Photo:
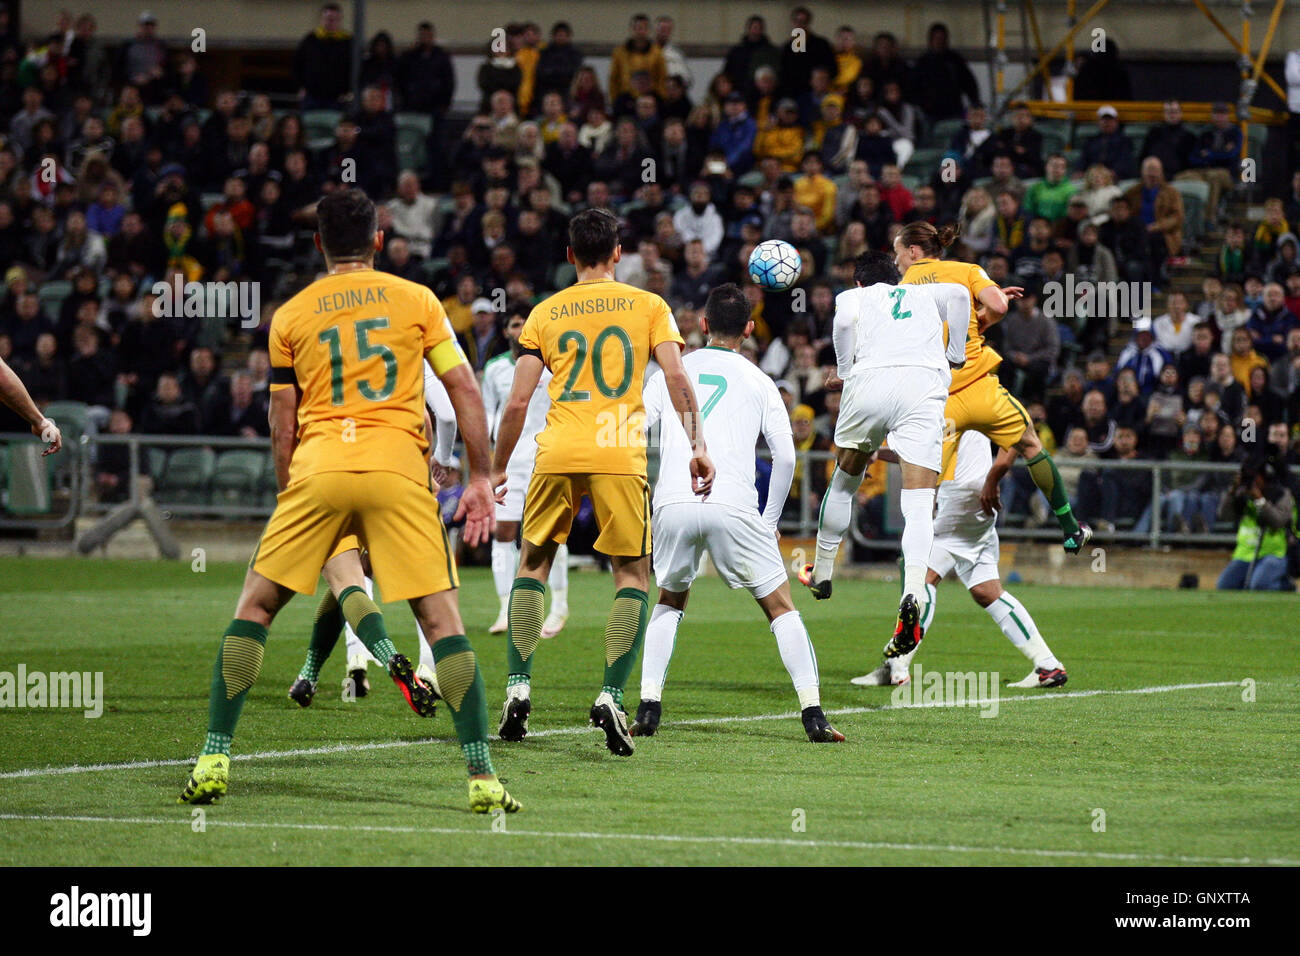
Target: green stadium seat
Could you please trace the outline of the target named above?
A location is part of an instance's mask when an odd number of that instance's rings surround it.
[[[274,463],[270,454],[266,453],[263,457],[263,466],[258,487],[258,502],[262,507],[271,508],[275,506],[278,495],[277,483]]]
[[[427,136],[431,130],[431,119],[429,115],[421,113],[405,112],[397,112],[394,117],[394,123],[398,130],[407,129],[418,130],[422,136]]]
[[[925,147],[946,151],[953,138],[961,129],[965,121],[960,118],[951,118],[937,121],[931,127],[922,141]]]
[[[165,470],[168,456],[165,449],[152,446],[144,446],[141,451],[145,456],[148,473],[156,483],[160,480]]]
[[[337,125],[342,114],[339,110],[319,109],[303,111],[301,118],[305,137],[309,139],[327,137],[332,139]]]
[[[1063,131],[1052,129],[1041,130],[1043,138],[1042,156],[1044,160],[1053,154],[1058,153],[1064,154],[1068,144],[1068,131]]]
[[[208,504],[217,455],[209,448],[184,447],[175,449],[168,455],[166,466],[155,490],[155,497],[161,502],[176,504]]]
[[[929,180],[938,170],[939,164],[946,152],[945,148],[923,148],[914,151],[905,168],[907,173]]]
[[[1184,209],[1184,241],[1194,242],[1200,238],[1204,231],[1210,188],[1208,183],[1197,180],[1175,180],[1170,185],[1179,192],[1183,199]]]
[[[436,278],[437,274],[449,264],[449,259],[443,257],[427,259],[421,266],[421,270],[425,283],[432,285]]]
[[[48,403],[44,409],[46,416],[54,420],[61,430],[64,450],[54,463],[53,473],[56,485],[62,487],[69,485],[81,453],[81,439],[83,435],[93,435],[97,430],[90,415],[89,406],[84,403],[72,401],[57,401]]]
[[[571,263],[563,262],[556,265],[553,269],[550,276],[552,289],[562,289],[567,287],[575,282],[577,277],[575,268]]]
[[[54,280],[43,283],[38,292],[38,300],[49,321],[57,323],[62,304],[72,291],[72,283],[66,280]]]
[[[424,169],[427,161],[426,133],[422,132],[418,128],[398,126],[396,134],[396,145],[399,171],[412,170],[418,172]]]
[[[212,478],[212,499],[215,504],[242,505],[256,500],[267,458],[264,452],[256,450],[233,449],[221,452],[217,458]]]

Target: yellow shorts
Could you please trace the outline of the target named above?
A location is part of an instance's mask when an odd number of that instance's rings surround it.
[[[1030,417],[1022,405],[1003,387],[995,374],[990,373],[957,392],[949,395],[945,407],[945,420],[943,457],[941,474],[949,474],[960,436],[965,431],[974,430],[983,434],[1001,449],[1015,445],[1032,426]]]
[[[428,489],[395,472],[326,472],[307,476],[279,494],[276,507],[249,564],[256,572],[285,587],[303,594],[314,594],[322,565],[332,556],[363,544],[368,550],[375,578],[387,601],[408,600],[458,587],[458,576],[435,495]]]
[[[599,531],[595,549],[608,556],[639,557],[649,554],[651,549],[649,486],[645,478],[633,475],[574,475],[533,473],[526,495],[522,527],[522,538],[537,546],[552,542],[562,545],[567,539],[584,493],[592,500]]]

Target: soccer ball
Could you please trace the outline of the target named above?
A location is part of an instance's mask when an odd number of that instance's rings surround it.
[[[766,291],[779,292],[789,289],[800,276],[802,265],[801,256],[793,246],[782,240],[769,239],[761,242],[755,247],[749,259],[748,266],[749,274],[753,282]]]

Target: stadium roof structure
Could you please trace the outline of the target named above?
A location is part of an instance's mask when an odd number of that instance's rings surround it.
[[[1035,0],[1020,2],[1018,32],[1027,74],[1008,91],[1006,73],[1010,60],[1007,50],[1009,30],[1008,3],[1003,0],[984,0],[984,15],[990,50],[988,65],[996,115],[1004,111],[1036,78],[1049,79],[1049,65],[1064,55],[1065,99],[1023,100],[1036,116],[1064,119],[1093,114],[1103,103],[1073,99],[1073,82],[1075,74],[1075,40],[1081,30],[1110,4],[1112,0],[1096,0],[1080,14],[1078,0],[1067,0],[1052,7],[1064,6],[1066,32],[1050,49],[1045,47]],[[1247,0],[1239,4],[1241,18],[1240,35],[1235,35],[1208,6],[1205,0],[1191,0],[1238,56],[1238,66],[1241,76],[1235,116],[1242,130],[1243,159],[1247,151],[1247,125],[1277,125],[1286,122],[1287,111],[1252,105],[1261,81],[1278,96],[1285,108],[1287,92],[1263,69],[1287,0],[1274,0],[1262,41],[1256,54],[1251,53],[1252,4]],[[1163,103],[1144,101],[1112,103],[1123,121],[1148,121],[1161,119]],[[1195,122],[1209,120],[1210,102],[1182,102],[1186,118]]]

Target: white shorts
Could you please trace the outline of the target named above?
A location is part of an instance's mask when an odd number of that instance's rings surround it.
[[[495,505],[495,517],[497,521],[522,522],[526,493],[532,475],[531,467],[521,468],[515,466],[513,455],[506,474],[506,492],[504,501]]]
[[[968,537],[951,534],[936,534],[933,540],[928,562],[929,568],[942,578],[952,570],[965,588],[969,589],[987,581],[1000,579],[999,562],[999,538],[990,524],[984,534],[974,540]]]
[[[871,368],[851,373],[844,386],[840,412],[834,436],[835,446],[842,448],[855,448],[865,452],[877,451],[885,440],[902,461],[937,472],[941,470],[945,407],[948,396],[948,388],[938,370],[922,367]]]
[[[731,589],[746,587],[757,600],[766,597],[787,580],[786,570],[774,534],[759,514],[705,502],[680,502],[654,509],[652,526],[653,564],[657,587],[676,593],[688,591],[695,577],[706,548],[720,576]]]

